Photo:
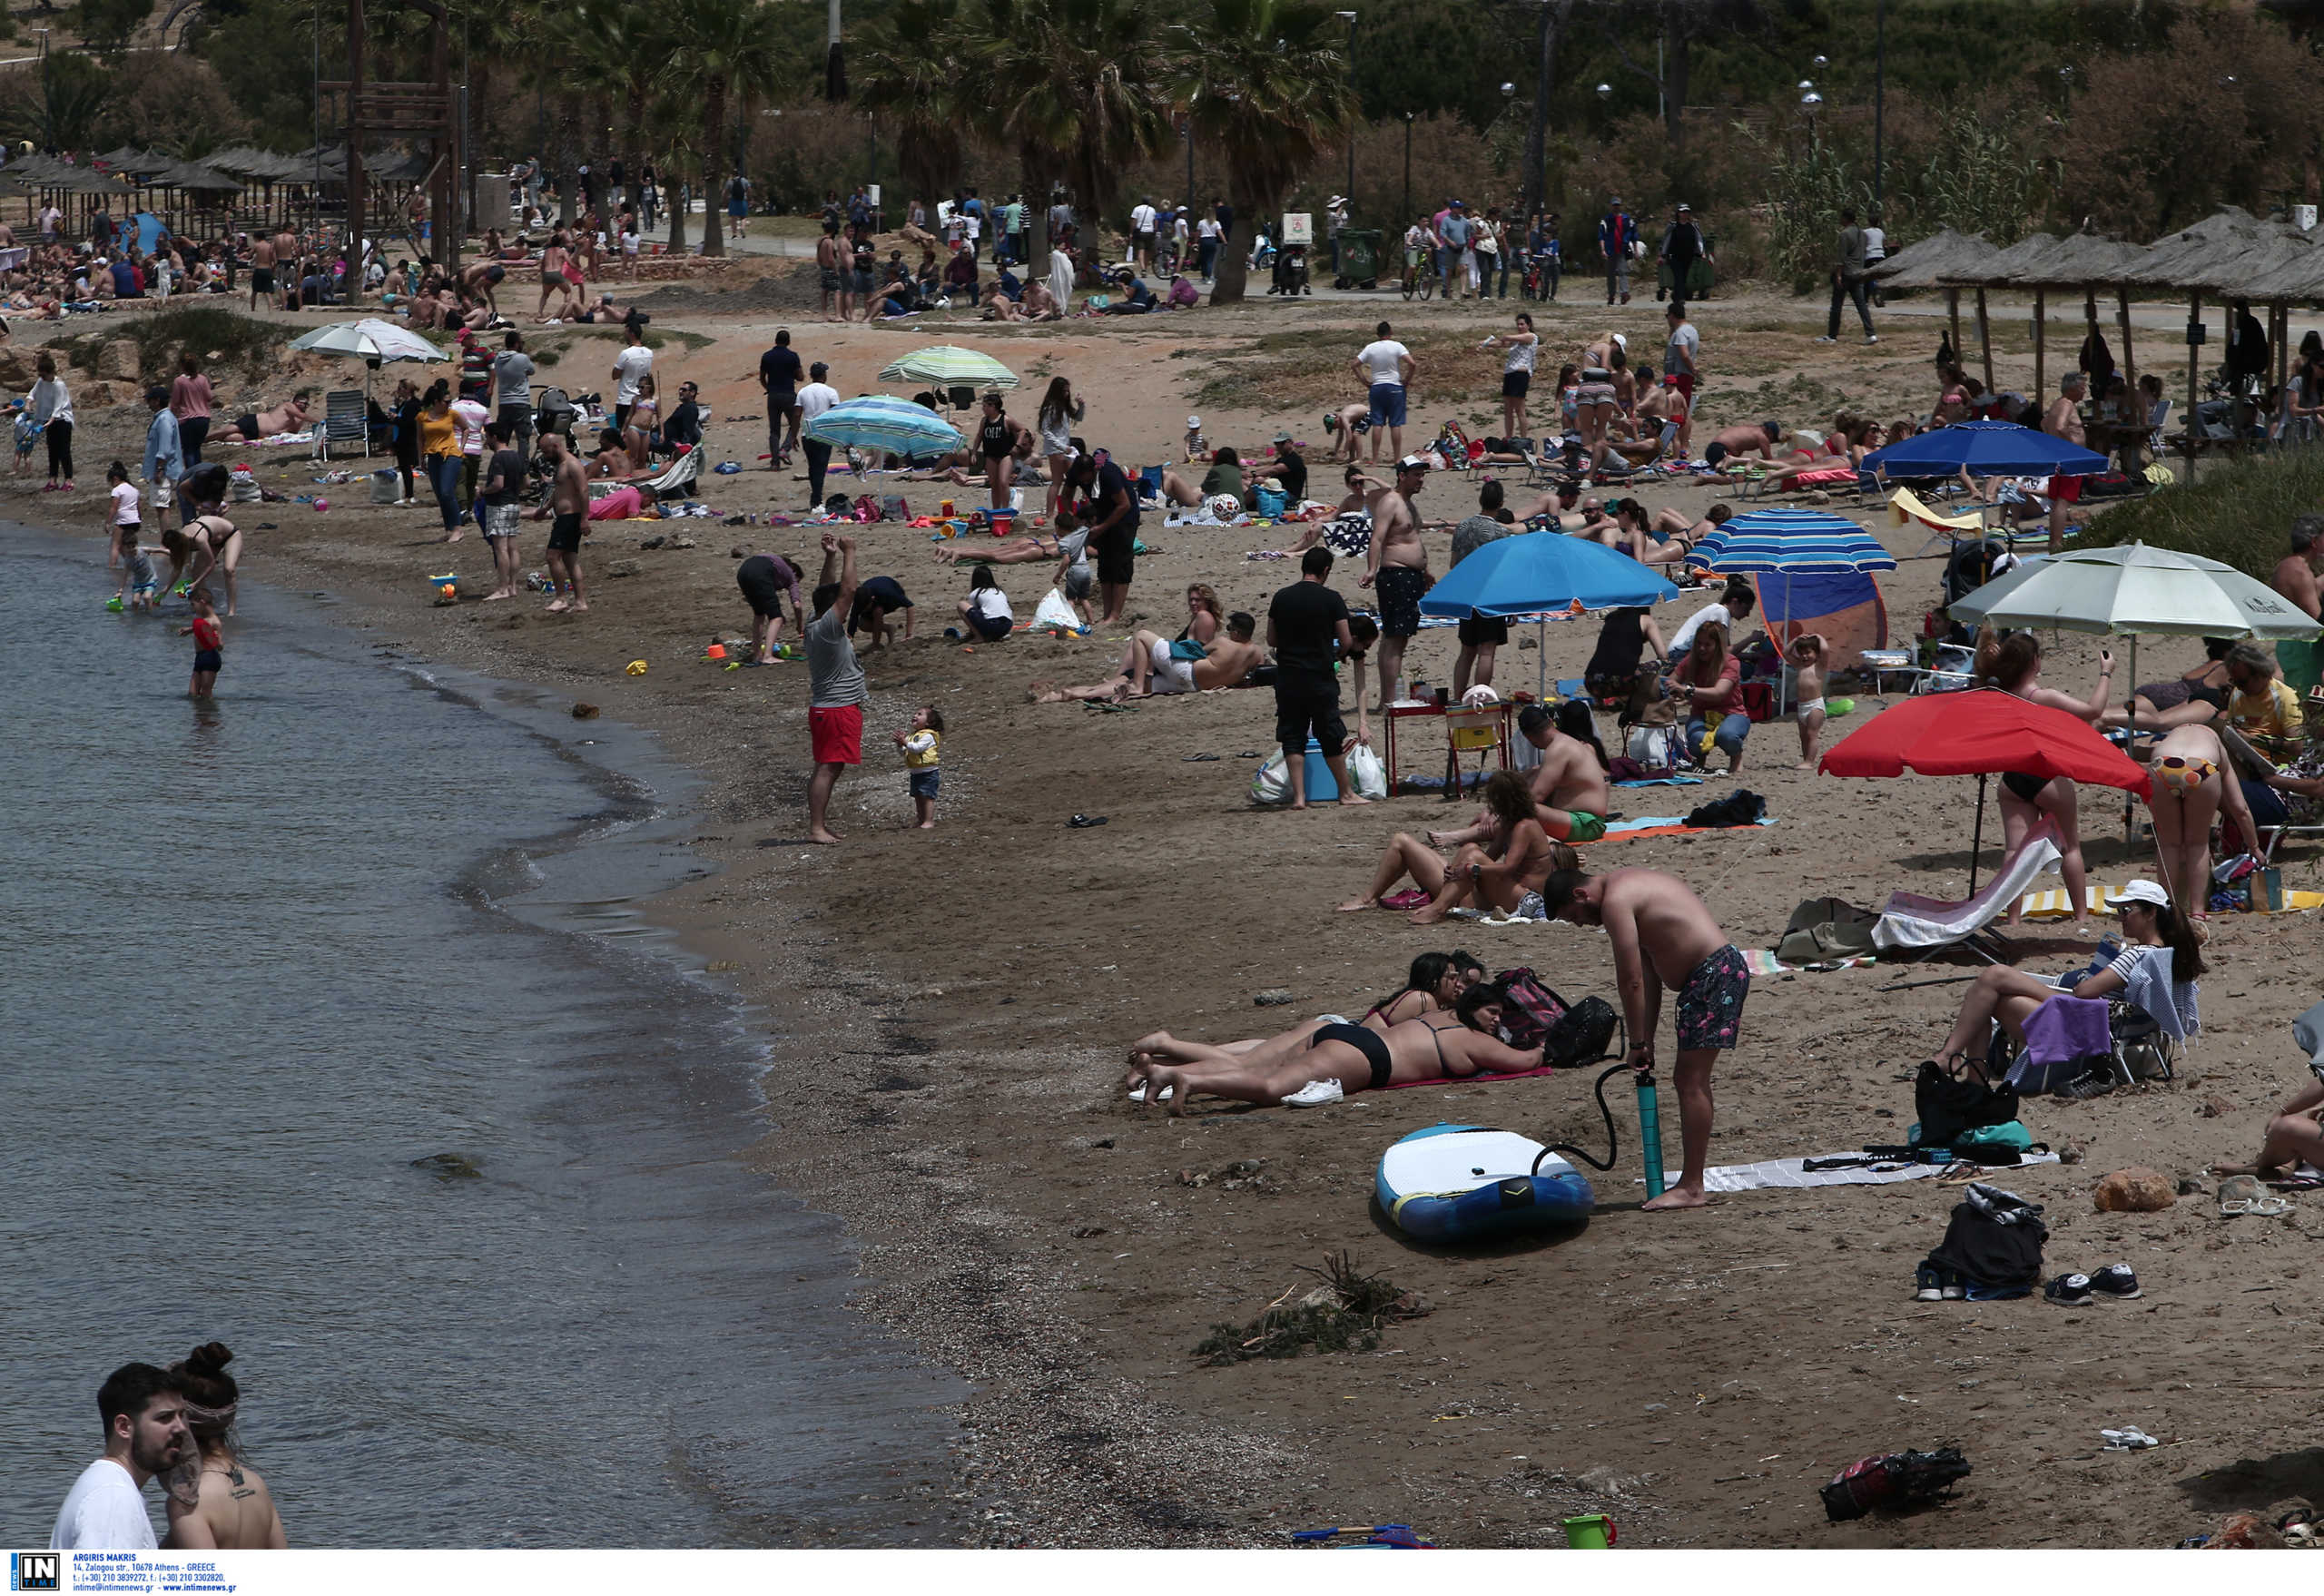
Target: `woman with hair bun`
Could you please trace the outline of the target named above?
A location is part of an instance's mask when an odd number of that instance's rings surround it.
[[[174,1549],[283,1549],[289,1546],[283,1525],[265,1480],[244,1462],[232,1433],[239,1399],[238,1384],[224,1370],[233,1355],[224,1345],[213,1342],[198,1347],[169,1370],[181,1382],[187,1424],[196,1445],[196,1453],[168,1477],[166,1502],[170,1528],[164,1546]]]

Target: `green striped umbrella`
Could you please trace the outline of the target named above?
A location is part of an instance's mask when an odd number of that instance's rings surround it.
[[[980,389],[1013,389],[1019,386],[1019,378],[991,356],[959,346],[935,345],[923,347],[896,360],[880,372],[881,380],[921,382],[940,387],[969,387]]]

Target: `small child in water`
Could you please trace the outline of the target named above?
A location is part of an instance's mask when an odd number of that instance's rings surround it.
[[[190,596],[194,617],[191,626],[180,629],[180,635],[192,635],[196,647],[188,695],[196,699],[211,698],[214,681],[222,666],[222,627],[206,585],[194,587]]]
[[[123,575],[116,591],[115,601],[143,608],[153,597],[155,579],[150,561],[144,560],[139,550],[140,516],[140,495],[121,461],[115,460],[108,466],[109,502],[109,567],[119,567]]]
[[[1825,696],[1828,644],[1820,634],[1807,633],[1793,638],[1786,652],[1794,671],[1797,724],[1803,757],[1796,769],[1811,772],[1816,766],[1819,736],[1827,717]]]
[[[904,757],[919,829],[933,829],[935,803],[940,787],[940,754],[944,724],[940,710],[931,704],[916,711],[909,727],[894,732],[891,736]]]

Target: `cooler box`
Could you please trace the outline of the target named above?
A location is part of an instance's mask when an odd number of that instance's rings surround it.
[[[1305,755],[1305,771],[1304,783],[1307,802],[1312,803],[1336,802],[1340,795],[1340,790],[1316,739],[1310,737]]]

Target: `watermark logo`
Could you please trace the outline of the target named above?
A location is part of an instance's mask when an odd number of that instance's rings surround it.
[[[10,1591],[61,1591],[62,1553],[54,1551],[17,1552],[10,1554]]]

